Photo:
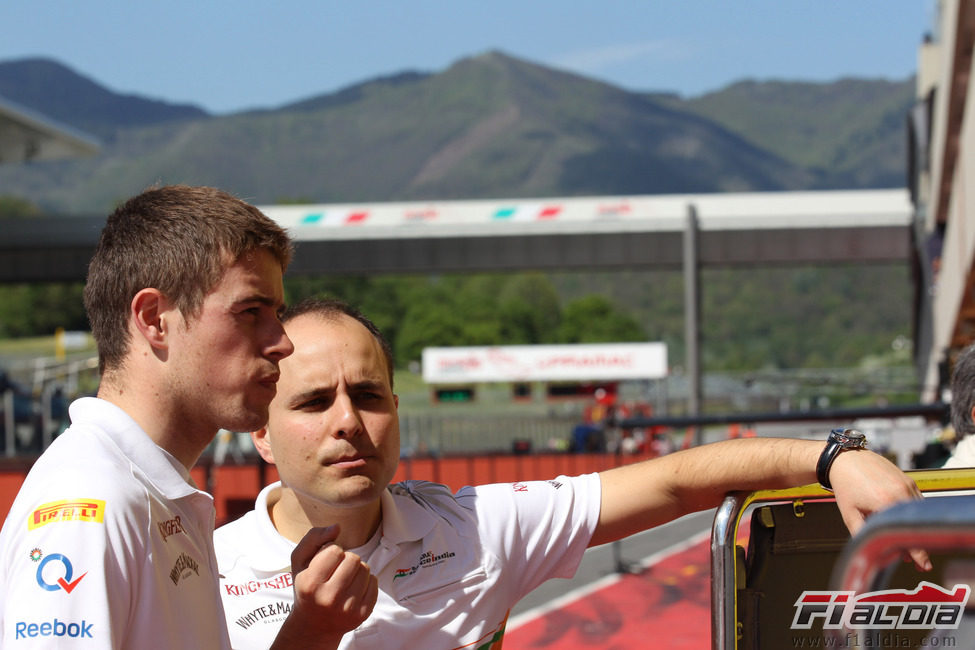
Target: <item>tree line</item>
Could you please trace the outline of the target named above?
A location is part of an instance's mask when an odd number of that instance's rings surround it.
[[[289,304],[310,296],[334,296],[354,304],[375,321],[390,340],[399,367],[420,359],[424,346],[448,346],[659,341],[666,342],[671,365],[681,365],[684,357],[683,279],[680,273],[655,272],[555,273],[526,272],[412,276],[286,276],[285,295]],[[855,367],[866,359],[890,354],[892,343],[911,338],[911,291],[906,269],[895,267],[726,270],[706,271],[702,274],[701,343],[703,369],[733,371],[766,368]],[[82,302],[83,283],[0,285],[0,339],[50,335],[59,327],[69,330],[86,330],[88,325]],[[910,364],[909,354],[900,354],[898,363]]]

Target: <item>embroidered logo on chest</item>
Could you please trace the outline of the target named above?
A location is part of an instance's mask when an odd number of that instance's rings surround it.
[[[419,557],[417,563],[410,567],[406,568],[397,569],[393,577],[394,581],[399,578],[411,576],[415,574],[420,570],[430,568],[441,564],[456,556],[455,552],[446,549],[444,552],[438,553],[431,551],[425,551]]]
[[[169,577],[176,586],[184,579],[194,573],[199,576],[199,566],[197,561],[193,558],[185,553],[180,554],[170,572]]]
[[[171,519],[164,521],[157,522],[158,529],[162,537],[163,541],[168,541],[168,537],[171,535],[185,533],[180,516],[177,515]]]

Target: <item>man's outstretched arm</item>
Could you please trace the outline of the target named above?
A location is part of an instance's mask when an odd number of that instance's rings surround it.
[[[707,444],[654,459],[605,471],[600,474],[602,489],[600,519],[590,545],[603,544],[667,522],[689,513],[718,506],[728,492],[792,487],[817,482],[816,466],[826,442],[780,438],[749,438]],[[894,465],[878,454],[864,449],[840,452],[829,471],[829,476],[843,520],[852,534],[858,531],[867,515],[901,501],[921,498],[921,494],[914,482]],[[914,554],[915,562],[923,569],[928,561],[923,554]]]

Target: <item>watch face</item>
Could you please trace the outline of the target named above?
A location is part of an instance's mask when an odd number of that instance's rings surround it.
[[[831,437],[845,447],[855,447],[862,446],[865,441],[865,435],[856,429],[847,429],[835,429],[831,431]]]

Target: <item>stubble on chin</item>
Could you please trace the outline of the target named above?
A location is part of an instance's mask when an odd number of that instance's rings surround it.
[[[248,432],[255,431],[265,426],[268,420],[268,408],[265,404],[263,407],[259,406],[241,404],[233,413],[227,413],[223,419],[225,423],[221,425],[221,428],[237,432]]]

